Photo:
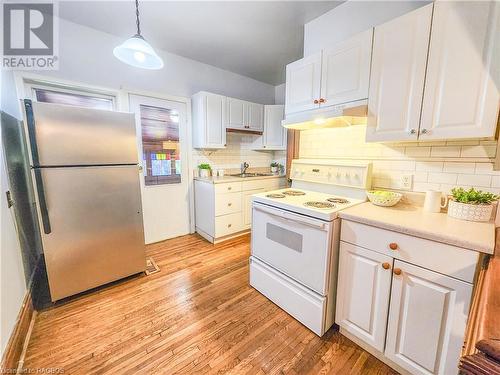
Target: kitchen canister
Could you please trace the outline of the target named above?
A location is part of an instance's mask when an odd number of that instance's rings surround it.
[[[442,203],[442,191],[429,190],[425,192],[424,211],[428,212],[439,213],[443,207],[444,208],[445,208],[448,202],[447,196],[444,197],[444,203]]]

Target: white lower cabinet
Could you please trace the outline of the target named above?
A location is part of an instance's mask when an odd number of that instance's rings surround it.
[[[478,252],[451,246],[349,221],[342,220],[336,315],[335,319],[342,331],[354,337],[378,354],[379,358],[401,371],[406,371],[411,374],[457,374],[459,360],[464,339],[473,286],[471,276],[477,263]],[[428,261],[420,255],[423,251],[436,253],[432,261]],[[441,249],[448,255],[446,259],[440,256]],[[458,272],[454,269],[467,269],[467,272]]]
[[[392,274],[391,270],[393,259],[385,255],[343,242],[341,241],[339,263],[339,280],[337,292],[336,322],[354,335],[362,339],[376,349],[382,352],[384,348],[386,333],[387,318]]]
[[[472,292],[472,285],[432,271],[396,260],[394,264],[394,270],[402,270],[399,275],[394,274],[392,285],[385,354],[388,358],[414,374],[457,374],[457,366],[464,339],[464,335]]]
[[[196,231],[203,237],[213,243],[215,243],[238,234],[247,232],[251,225],[252,212],[251,211],[251,197],[253,194],[285,187],[286,181],[284,177],[268,179],[224,182],[220,183],[214,183],[210,180],[195,180],[195,211]]]

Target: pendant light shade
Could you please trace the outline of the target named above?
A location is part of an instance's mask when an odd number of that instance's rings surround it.
[[[138,4],[138,0],[136,0],[136,16],[137,34],[128,39],[120,45],[114,48],[113,54],[121,61],[135,67],[147,69],[161,69],[164,65],[163,61],[157,54],[152,47],[142,36],[140,30],[140,25]]]

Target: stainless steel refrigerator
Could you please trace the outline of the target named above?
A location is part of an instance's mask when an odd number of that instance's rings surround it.
[[[52,302],[145,270],[146,263],[139,176],[139,169],[134,114],[37,102],[24,100],[25,129],[29,145],[31,166],[36,195],[38,216]]]

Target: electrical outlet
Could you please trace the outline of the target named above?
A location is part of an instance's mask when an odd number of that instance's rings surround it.
[[[410,190],[412,189],[413,179],[413,175],[411,174],[404,174],[400,176],[400,189],[403,190]]]

